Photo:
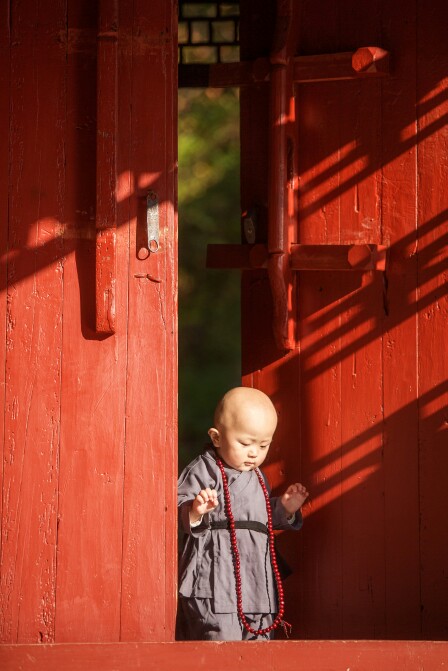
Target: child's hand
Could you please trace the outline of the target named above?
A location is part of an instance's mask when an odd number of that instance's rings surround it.
[[[219,504],[217,497],[217,492],[213,489],[208,488],[201,490],[194,500],[190,512],[190,523],[195,523],[205,514],[215,509]]]
[[[281,498],[281,502],[287,513],[292,514],[294,513],[302,506],[309,494],[305,486],[299,483],[296,483],[288,487],[288,488]]]

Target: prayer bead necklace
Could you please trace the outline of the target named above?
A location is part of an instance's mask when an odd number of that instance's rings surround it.
[[[283,621],[284,607],[284,593],[279,569],[277,563],[274,544],[274,536],[272,524],[272,514],[269,496],[264,480],[260,472],[256,467],[254,470],[258,479],[265,498],[267,515],[268,520],[267,524],[269,540],[269,546],[272,569],[274,574],[277,587],[278,599],[278,613],[273,623],[268,627],[261,629],[255,629],[250,626],[243,612],[242,597],[241,564],[237,541],[234,516],[233,515],[227,477],[225,472],[223,463],[220,458],[217,458],[217,464],[221,472],[223,483],[225,506],[225,510],[229,523],[229,528],[234,565],[237,603],[237,609],[239,617],[245,629],[249,632],[258,636],[269,634],[273,630],[282,624],[287,634],[287,627],[291,626]]]

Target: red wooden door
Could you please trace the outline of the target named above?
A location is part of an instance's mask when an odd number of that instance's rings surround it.
[[[1,166],[2,325],[2,432],[1,641],[6,642],[165,640],[173,637],[175,601],[175,529],[172,523],[176,473],[176,240],[175,225],[176,87],[175,6],[163,1],[39,2],[2,3],[0,56],[2,149]],[[159,226],[159,250],[150,254],[144,251],[147,195],[152,194],[151,220]]]
[[[270,457],[269,477],[279,490],[291,481],[303,480],[311,491],[303,532],[296,537],[284,534],[279,542],[296,572],[286,582],[287,618],[293,622],[295,638],[446,638],[448,633],[447,593],[448,528],[445,522],[448,462],[446,429],[447,365],[446,239],[447,231],[446,96],[448,56],[443,28],[447,18],[446,3],[379,2],[302,3],[290,29],[290,53],[300,55],[307,79],[288,88],[285,114],[287,165],[284,176],[285,254],[289,243],[340,245],[373,244],[389,247],[387,271],[298,271],[289,278],[289,326],[295,340],[292,351],[280,351],[271,332],[281,297],[277,287],[272,301],[272,278],[264,269],[243,272],[243,381],[271,394],[281,419]],[[242,209],[258,211],[258,242],[270,244],[270,209],[276,206],[268,176],[279,150],[268,142],[279,116],[271,117],[268,85],[247,87],[241,93],[242,135]],[[391,73],[380,80],[326,81],[339,76],[337,54],[375,45],[391,52]],[[241,38],[242,58],[252,60],[272,53],[275,2],[270,4],[271,21],[263,21],[256,1],[242,5]],[[313,55],[330,54],[327,71],[312,77]],[[278,3],[285,15],[292,3]],[[270,70],[283,67],[277,57]]]

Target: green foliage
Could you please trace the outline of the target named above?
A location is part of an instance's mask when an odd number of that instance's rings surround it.
[[[218,399],[227,389],[240,383],[241,375],[240,336],[240,274],[236,271],[205,270],[206,248],[208,243],[240,242],[239,155],[239,102],[236,90],[200,90],[182,89],[179,93],[179,446],[180,466],[182,467],[201,450],[207,439],[207,430],[211,426],[214,407]]]

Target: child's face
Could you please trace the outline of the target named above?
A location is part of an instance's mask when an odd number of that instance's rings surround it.
[[[219,455],[227,465],[239,471],[249,471],[260,466],[266,459],[277,423],[276,415],[272,413],[266,413],[256,408],[248,412],[244,412],[218,429],[210,429],[209,434]]]

